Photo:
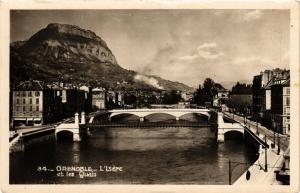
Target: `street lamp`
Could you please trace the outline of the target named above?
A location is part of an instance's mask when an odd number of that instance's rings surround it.
[[[279,130],[277,126],[277,133],[278,147],[277,155],[281,154],[280,153],[280,143]],[[278,120],[279,118],[278,125],[280,128],[281,126],[281,119],[280,115],[277,116],[279,117]]]
[[[272,130],[274,131],[273,134],[273,144],[275,145],[273,145],[275,148],[276,140],[276,134],[277,132],[277,146],[278,144],[277,155],[281,154],[280,153],[280,140],[279,133],[279,129],[281,126],[281,119],[280,115],[276,115],[275,118],[275,128]],[[275,134],[275,130],[276,128],[276,133]]]
[[[277,131],[277,124],[276,117],[274,121],[275,122],[274,126],[272,123],[273,129],[273,141],[272,148],[274,148],[276,143],[276,137],[275,128]]]
[[[256,134],[259,135],[258,126],[258,121],[259,119],[257,115],[256,120]]]
[[[267,164],[268,166],[267,161],[267,146],[265,146],[265,173],[266,172],[268,171]],[[267,137],[265,134],[265,145],[267,144]]]

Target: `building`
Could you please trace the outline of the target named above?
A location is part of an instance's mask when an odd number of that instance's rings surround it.
[[[96,88],[92,89],[92,104],[93,108],[102,110],[106,108],[106,92],[105,88],[99,87],[101,88]]]
[[[117,103],[119,107],[124,107],[125,103],[124,102],[124,92],[120,91],[118,91],[117,94]]]
[[[61,105],[61,98],[58,93],[54,90],[45,85],[41,82],[36,80],[29,80],[31,81],[26,81],[19,84],[12,92],[12,126],[31,125],[40,125],[49,123],[54,122],[60,120],[62,113],[60,103]]]
[[[222,99],[227,99],[229,95],[229,90],[224,88],[220,89],[217,89],[217,98]]]
[[[289,76],[290,71],[289,70],[276,68],[277,69],[270,70],[266,70],[262,72],[258,75],[254,76],[253,80],[252,89],[253,100],[252,105],[252,115],[254,119],[258,120],[264,125],[268,127],[270,126],[270,105],[271,86],[273,83],[275,79],[287,79]]]
[[[253,77],[252,92],[252,114],[253,118],[257,119],[261,119],[263,117],[263,113],[264,99],[263,101],[264,95],[264,91],[262,88],[262,75],[257,75]]]
[[[185,101],[191,101],[192,100],[194,95],[193,96],[193,92],[182,92],[181,94],[181,98]]]
[[[276,131],[280,133],[289,135],[290,133],[290,79],[276,79],[271,87],[271,112],[272,128]]]
[[[61,96],[62,100],[62,104],[63,116],[65,118],[73,117],[76,112],[78,113],[86,111],[85,110],[85,91],[77,89],[78,88],[72,88],[64,87],[62,91],[62,95]]]
[[[92,105],[92,88],[85,85],[83,85],[79,87],[79,91],[80,90],[84,91],[84,95],[85,99],[84,104],[84,112],[87,113],[91,112],[93,110]]]
[[[87,113],[91,111],[92,110],[92,106],[91,97],[89,93],[89,89],[87,86],[83,86],[79,87],[74,85],[75,84],[58,82],[54,82],[50,84],[47,87],[55,91],[60,98],[61,98],[60,109],[62,112],[62,118],[66,118],[73,117],[75,113],[85,112]]]

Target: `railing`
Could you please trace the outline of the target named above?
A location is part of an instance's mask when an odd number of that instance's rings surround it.
[[[138,127],[142,128],[149,127],[200,127],[198,128],[205,127],[210,127],[216,124],[208,124],[190,123],[152,123],[148,122],[148,123],[143,122],[139,122],[137,123],[96,123],[86,124],[85,127],[93,128],[110,127],[132,127],[136,128]]]
[[[55,127],[51,126],[49,127],[47,127],[36,130],[25,132],[23,132],[23,137],[26,136],[27,136],[40,133],[52,130],[55,130]]]

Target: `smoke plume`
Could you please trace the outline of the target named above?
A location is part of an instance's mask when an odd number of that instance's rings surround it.
[[[158,80],[152,77],[148,77],[144,75],[136,75],[134,78],[135,80],[144,82],[145,83],[154,87],[158,89],[162,89],[160,90],[164,89],[164,87],[159,85]]]

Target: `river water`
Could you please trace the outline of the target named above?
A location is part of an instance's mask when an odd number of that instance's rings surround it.
[[[229,159],[234,162],[247,163],[253,163],[257,158],[257,149],[253,148],[250,144],[245,143],[242,137],[239,136],[227,137],[225,143],[217,143],[215,135],[211,128],[206,127],[192,128],[187,127],[179,128],[173,128],[104,128],[92,130],[89,139],[76,143],[55,141],[55,138],[50,138],[46,140],[26,146],[24,152],[15,152],[10,154],[10,183],[15,184],[127,184],[228,184],[228,173],[229,169],[228,164]],[[233,170],[232,181],[236,180],[242,173],[246,171],[247,164],[239,164]],[[79,166],[86,167],[84,172],[61,171],[64,167]],[[161,115],[145,121],[172,121],[170,117]],[[192,114],[185,117],[186,120],[203,122],[202,118]],[[119,118],[118,121],[136,121],[131,116]],[[113,168],[114,172],[110,171]]]

